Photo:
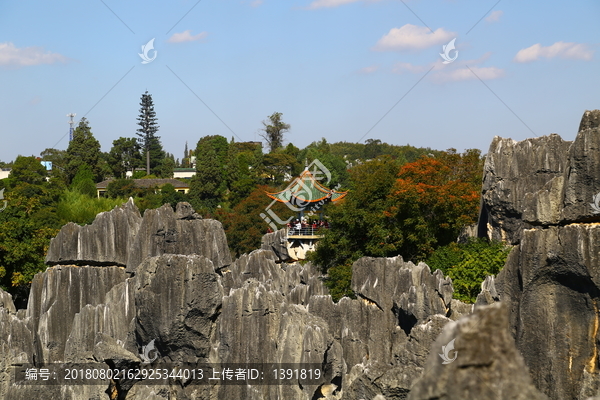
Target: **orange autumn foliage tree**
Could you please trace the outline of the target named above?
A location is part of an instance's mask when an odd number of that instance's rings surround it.
[[[469,150],[462,154],[457,154],[453,148],[436,158],[423,157],[415,162],[403,165],[400,170],[396,181],[388,197],[388,208],[384,211],[389,229],[388,245],[390,244],[406,259],[419,261],[425,259],[439,246],[446,245],[455,240],[463,227],[476,222],[480,195],[483,161],[478,150]]]
[[[326,211],[331,227],[320,241],[315,251],[309,254],[309,259],[329,274],[326,283],[335,300],[351,293],[352,263],[362,256],[381,257],[391,257],[399,255],[413,262],[423,261],[437,248],[448,244],[455,240],[463,226],[471,224],[477,221],[483,166],[483,160],[476,149],[459,154],[452,148],[445,152],[436,153],[435,157],[423,157],[414,162],[402,164],[388,157],[380,157],[350,169],[351,181],[350,192],[340,204],[330,206]]]

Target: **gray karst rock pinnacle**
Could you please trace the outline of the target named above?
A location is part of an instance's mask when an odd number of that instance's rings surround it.
[[[562,141],[557,135],[536,138],[535,155],[527,141],[507,144],[504,140],[495,139],[490,149],[492,156],[486,162],[482,216],[478,228],[493,237],[507,237],[515,244],[502,271],[493,279],[487,278],[477,304],[490,304],[497,301],[505,302],[511,311],[509,318],[511,332],[530,372],[534,385],[552,399],[583,399],[600,393],[600,373],[597,360],[599,335],[597,330],[600,288],[600,214],[594,213],[593,198],[600,190],[600,110],[584,112],[577,136],[573,142]],[[511,175],[505,172],[507,167],[531,176]],[[519,185],[520,181],[528,182],[537,179],[537,185]],[[530,162],[529,157],[536,157],[537,168]],[[508,148],[500,149],[499,143],[505,143]],[[506,154],[503,160],[497,156],[501,152]],[[548,178],[544,184],[542,177]]]
[[[462,237],[476,234],[506,241],[512,248],[502,272],[485,280],[475,306],[452,299],[452,281],[423,263],[405,262],[403,258],[361,258],[353,264],[352,288],[356,296],[333,303],[318,266],[308,263],[287,263],[284,230],[264,236],[261,248],[232,261],[221,223],[198,216],[187,202],[146,211],[143,218],[132,201],[109,212],[99,214],[90,226],[65,225],[52,241],[46,258],[49,268],[33,278],[27,309],[17,311],[9,294],[0,290],[0,398],[12,400],[51,399],[235,399],[378,400],[401,399],[585,399],[600,395],[600,378],[598,365],[600,277],[600,213],[595,213],[593,197],[600,191],[600,111],[585,111],[576,140],[565,141],[555,134],[519,142],[495,137],[486,158],[479,225],[464,230]],[[13,382],[13,365],[47,362],[77,363],[96,362],[111,368],[134,368],[144,361],[150,343],[158,363],[317,363],[327,372],[326,379],[282,385],[196,385],[181,381],[162,384],[129,380],[103,381],[101,385],[18,385]],[[445,365],[441,356],[451,341],[454,347]]]

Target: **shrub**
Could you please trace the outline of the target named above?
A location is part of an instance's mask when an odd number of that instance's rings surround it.
[[[83,225],[92,223],[98,213],[111,210],[116,206],[120,205],[126,202],[127,198],[95,198],[81,193],[75,189],[71,189],[64,191],[57,206],[57,214],[62,223],[73,222]]]
[[[479,238],[474,238],[463,244],[452,243],[436,249],[426,262],[432,270],[439,269],[453,280],[454,297],[468,303],[474,303],[479,292],[481,283],[487,275],[496,275],[502,268],[510,251],[510,247],[501,242],[489,242],[485,239]]]

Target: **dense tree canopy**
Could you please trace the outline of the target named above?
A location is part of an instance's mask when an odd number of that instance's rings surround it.
[[[362,256],[383,257],[401,255],[405,260],[424,261],[437,247],[447,245],[457,238],[461,228],[476,221],[482,172],[482,159],[478,150],[471,150],[459,155],[452,149],[435,157],[424,156],[414,162],[402,165],[390,157],[380,157],[351,169],[351,194],[338,206],[329,207],[327,211],[332,226],[310,258],[326,271],[330,271],[330,287],[339,295],[350,294],[349,281],[351,264]]]

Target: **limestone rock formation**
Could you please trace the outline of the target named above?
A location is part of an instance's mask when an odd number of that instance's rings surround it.
[[[15,313],[9,294],[1,293],[0,324],[8,335],[0,336],[0,350],[5,361],[0,372],[0,395],[7,399],[43,398],[46,393],[53,398],[75,399],[80,398],[166,399],[170,398],[261,399],[356,399],[369,398],[404,399],[422,370],[431,344],[449,321],[448,316],[470,311],[451,298],[452,286],[438,271],[432,274],[425,264],[415,265],[398,257],[387,259],[363,258],[354,264],[353,286],[358,298],[333,303],[316,266],[281,263],[273,251],[260,249],[243,256],[226,267],[208,250],[204,255],[165,254],[144,258],[133,274],[127,274],[123,266],[54,265],[35,277],[27,309]],[[177,383],[155,385],[125,380],[106,382],[102,388],[88,386],[51,388],[42,395],[38,386],[16,386],[10,383],[10,364],[30,362],[99,363],[111,368],[134,368],[143,361],[144,347],[151,342],[158,362],[179,363],[247,363],[271,365],[279,363],[316,364],[328,372],[320,381],[291,385],[248,385],[202,386]],[[190,218],[194,212],[186,211],[187,219],[178,219],[165,208],[144,217],[137,234],[154,231],[158,221],[181,221],[211,225],[212,221]],[[221,234],[201,236],[210,243]],[[190,229],[179,227],[183,235],[190,235]]]
[[[141,224],[142,218],[131,197],[126,204],[111,211],[98,214],[91,225],[81,226],[74,223],[69,223],[62,228],[56,237],[51,240],[45,263],[51,265],[61,264],[66,265],[72,264],[81,265],[118,265],[123,266],[127,265],[128,253]]]
[[[491,304],[500,300],[510,308],[510,329],[536,387],[553,399],[581,399],[600,394],[600,374],[597,361],[599,334],[597,330],[600,287],[600,212],[595,195],[600,191],[600,110],[585,112],[580,125],[580,130],[573,142],[565,142],[555,135],[534,139],[536,146],[531,145],[532,139],[517,143],[506,143],[506,139],[495,139],[490,150],[491,157],[486,165],[482,217],[479,228],[494,238],[504,237],[516,245],[510,253],[505,266],[497,277],[485,279],[477,305]],[[537,160],[532,164],[530,156]]]
[[[287,242],[286,235],[286,229],[280,229],[275,232],[269,233],[263,236],[261,243],[261,248],[265,250],[271,250],[277,257],[280,263],[281,262],[289,261],[291,258],[289,254],[286,242]]]
[[[406,262],[401,258],[361,258],[353,264],[352,288],[356,296],[333,303],[317,265],[289,263],[279,232],[264,236],[262,248],[231,261],[222,224],[199,216],[187,203],[147,211],[142,219],[132,202],[100,216],[89,226],[66,225],[52,242],[46,260],[51,267],[34,277],[27,310],[16,310],[10,295],[0,290],[0,398],[16,400],[45,399],[324,399],[328,400],[451,399],[586,399],[600,396],[600,372],[598,367],[600,268],[600,111],[587,111],[574,142],[563,141],[557,134],[518,142],[495,137],[486,160],[478,235],[503,240],[514,246],[501,273],[484,281],[475,307],[452,298],[452,281],[423,263]],[[12,365],[58,361],[66,363],[97,362],[112,368],[132,368],[148,361],[150,344],[157,363],[263,363],[318,363],[327,374],[317,382],[295,381],[288,385],[194,385],[183,379],[157,384],[135,380],[103,381],[102,385],[29,386],[12,383]],[[472,236],[472,227],[464,235]]]
[[[450,399],[475,400],[503,400],[507,399],[524,400],[543,400],[548,398],[534,387],[522,357],[517,350],[513,339],[508,329],[508,311],[506,305],[499,303],[492,305],[478,308],[473,315],[461,319],[454,323],[447,324],[433,346],[428,358],[422,375],[412,388],[408,400]],[[449,363],[443,364],[440,360],[440,356],[435,349],[439,349],[447,358]],[[450,343],[454,344],[454,349],[444,353],[443,347]]]
[[[197,219],[187,203],[180,203],[176,212],[167,204],[155,210],[146,210],[138,232],[134,239],[128,255],[127,272],[134,272],[137,267],[145,258],[165,254],[197,254],[207,257],[218,269],[231,264],[231,257],[224,231],[220,222],[209,219]]]
[[[169,204],[154,210],[147,210],[143,219],[131,198],[126,204],[111,211],[98,214],[92,225],[82,226],[72,223],[65,225],[51,242],[45,262],[50,265],[100,265],[123,266],[127,268],[127,272],[134,273],[136,268],[145,258],[163,254],[196,254],[206,256],[219,268],[231,264],[231,256],[227,246],[226,236],[219,221],[211,220],[203,220],[188,203],[179,203],[175,212]]]

